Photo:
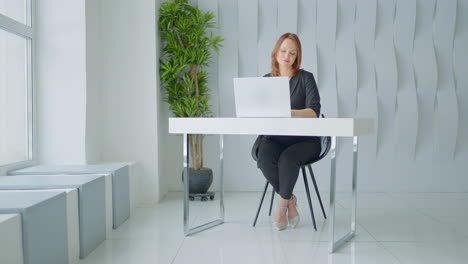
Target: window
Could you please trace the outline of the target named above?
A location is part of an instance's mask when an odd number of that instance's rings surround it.
[[[0,0],[0,14],[1,14],[19,22],[20,23],[30,26],[30,19],[28,19],[30,12],[27,7],[29,1],[25,0]]]
[[[34,51],[33,47],[34,39],[32,20],[32,0],[0,0],[0,169],[10,168],[20,165],[24,166],[33,162],[33,66]]]

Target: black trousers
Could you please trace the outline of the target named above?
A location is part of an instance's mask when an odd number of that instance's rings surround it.
[[[290,199],[298,177],[299,171],[302,165],[309,163],[319,157],[321,150],[321,142],[319,137],[278,136],[264,136],[259,146],[257,165],[263,173],[265,177],[273,187],[275,191],[284,199]]]

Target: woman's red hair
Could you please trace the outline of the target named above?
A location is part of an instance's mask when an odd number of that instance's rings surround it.
[[[271,76],[278,76],[280,75],[279,66],[278,62],[276,58],[281,45],[285,39],[289,39],[293,41],[296,45],[297,49],[297,54],[296,59],[292,67],[293,72],[293,76],[297,74],[299,72],[301,64],[302,56],[302,50],[300,41],[297,35],[293,33],[285,33],[280,37],[276,43],[271,55],[271,61],[272,69]]]

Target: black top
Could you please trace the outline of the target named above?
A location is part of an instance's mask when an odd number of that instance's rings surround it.
[[[321,107],[319,94],[315,79],[312,73],[301,69],[298,73],[289,80],[290,87],[290,91],[291,109],[299,109],[297,110],[308,108],[314,110],[318,117],[320,115],[320,111]],[[271,77],[270,72],[263,77]]]

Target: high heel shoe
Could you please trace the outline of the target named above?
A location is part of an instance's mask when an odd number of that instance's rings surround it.
[[[299,213],[297,216],[290,218],[288,216],[288,221],[290,226],[293,228],[297,227],[300,221],[300,218]],[[288,202],[288,205],[291,204],[297,208],[297,199],[295,195],[292,195]]]
[[[286,229],[288,226],[288,221],[284,222],[278,222],[274,221],[273,223],[276,229],[279,231]],[[278,209],[286,209],[286,213],[288,209],[288,207],[287,206],[279,206]]]

